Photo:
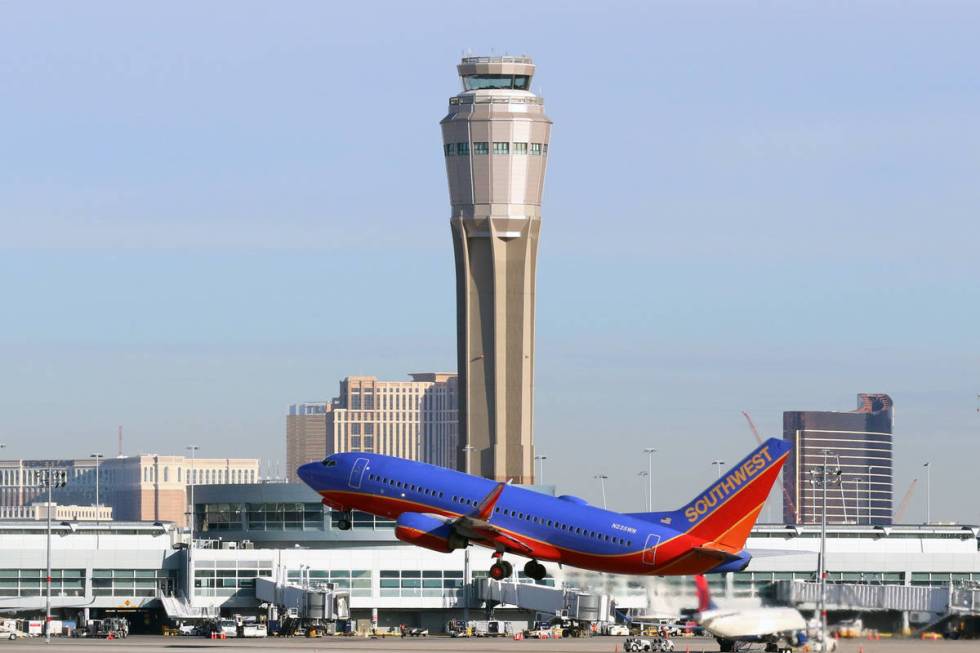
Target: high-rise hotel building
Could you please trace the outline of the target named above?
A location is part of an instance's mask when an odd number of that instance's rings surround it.
[[[893,516],[893,402],[887,394],[858,394],[857,410],[846,412],[824,411],[789,411],[783,413],[784,439],[794,444],[783,472],[784,493],[784,521],[791,524],[809,524],[820,523],[823,491],[811,482],[811,471],[816,470],[826,462],[832,467],[842,469],[841,484],[828,488],[827,501],[827,523],[886,525],[891,524]]]
[[[450,373],[417,373],[408,381],[383,381],[373,376],[349,376],[341,381],[339,396],[328,402],[291,405],[287,417],[287,455],[289,480],[295,481],[295,469],[304,463],[319,460],[333,453],[356,451],[371,452],[427,462],[454,469],[457,463],[458,435],[457,376]]]
[[[541,224],[541,202],[552,122],[544,113],[543,100],[529,90],[536,67],[528,56],[465,57],[457,67],[463,90],[449,99],[449,111],[441,123],[451,205],[450,217],[456,264],[460,434],[459,468],[499,481],[533,483],[533,392],[536,260]]]

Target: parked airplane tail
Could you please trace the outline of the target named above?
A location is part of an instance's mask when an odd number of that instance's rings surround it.
[[[720,560],[736,562],[735,557],[741,550],[761,511],[792,445],[784,440],[769,438],[687,504],[676,511],[648,513],[631,513],[633,516],[667,525],[690,536],[703,540],[702,550],[721,553]]]
[[[695,577],[696,590],[698,601],[698,612],[701,613],[711,610],[717,609],[717,606],[711,598],[708,583],[704,575],[700,574]]]

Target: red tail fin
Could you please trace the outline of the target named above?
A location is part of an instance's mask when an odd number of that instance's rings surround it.
[[[717,550],[729,553],[739,553],[766,500],[792,445],[784,440],[769,439],[727,472],[679,511],[688,522],[688,534],[700,538]]]
[[[696,575],[695,580],[696,589],[698,600],[698,612],[703,612],[716,607],[711,598],[708,584],[704,575]]]

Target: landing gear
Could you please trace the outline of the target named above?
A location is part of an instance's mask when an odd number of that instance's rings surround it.
[[[345,531],[352,529],[352,515],[350,511],[340,512],[336,524],[338,529]]]
[[[535,560],[529,560],[524,567],[524,574],[535,581],[540,581],[546,577],[547,571],[543,565]]]
[[[502,580],[509,577],[513,574],[513,566],[507,561],[500,559],[492,565],[489,571],[489,577],[495,580]]]

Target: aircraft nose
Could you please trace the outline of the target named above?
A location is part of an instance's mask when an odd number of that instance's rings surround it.
[[[317,473],[322,466],[321,463],[308,463],[301,466],[297,469],[297,474],[301,480],[311,487],[316,489],[315,484]]]

